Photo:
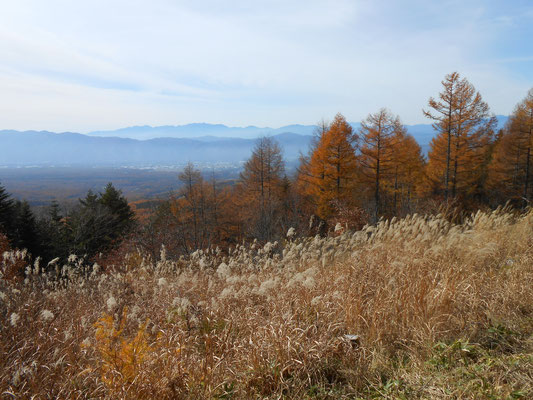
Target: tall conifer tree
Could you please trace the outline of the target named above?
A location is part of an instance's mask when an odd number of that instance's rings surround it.
[[[442,82],[443,90],[439,95],[439,100],[430,97],[429,104],[430,110],[423,110],[425,116],[435,121],[433,127],[438,132],[436,137],[431,141],[427,169],[427,174],[430,186],[434,192],[442,192],[446,200],[459,194],[464,195],[471,195],[479,190],[486,170],[488,153],[492,139],[496,120],[490,113],[488,105],[483,101],[481,96],[466,78],[461,79],[459,73],[455,72],[446,76]]]
[[[352,128],[341,114],[337,114],[334,120],[320,137],[311,155],[307,164],[303,164],[299,175],[300,187],[314,202],[316,214],[325,219],[331,217],[334,210],[333,203],[337,202],[342,204],[353,203],[357,172],[357,162],[353,144],[356,138]]]
[[[506,126],[496,144],[490,167],[489,178],[489,186],[505,198],[520,198],[528,204],[533,198],[533,89],[531,89],[526,97],[517,105]]]

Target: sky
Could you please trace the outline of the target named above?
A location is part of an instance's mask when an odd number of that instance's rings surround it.
[[[457,71],[474,85],[495,114],[508,115],[533,85],[533,0],[406,0],[278,0],[198,0],[194,1],[164,0],[3,0],[0,24],[0,129],[90,132],[139,125],[179,125],[196,122],[221,123],[232,126],[261,126],[278,127],[289,124],[313,124],[322,119],[331,120],[338,111],[350,121],[356,122],[386,106],[406,124],[429,123],[421,114],[430,96],[438,96],[444,75]]]

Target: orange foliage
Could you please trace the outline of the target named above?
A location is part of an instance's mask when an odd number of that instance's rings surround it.
[[[155,351],[156,347],[148,342],[149,337],[146,331],[146,323],[140,325],[134,337],[130,338],[126,337],[124,330],[127,317],[127,311],[125,307],[118,328],[115,327],[115,322],[112,315],[104,314],[94,325],[96,329],[95,337],[96,347],[101,358],[101,376],[102,380],[113,395],[121,397],[124,386],[132,386],[138,378],[142,369],[149,358]]]
[[[394,150],[391,165],[391,172],[384,183],[384,190],[392,200],[392,210],[395,215],[400,214],[406,214],[411,212],[412,203],[415,198],[420,187],[421,182],[424,176],[425,161],[420,147],[416,140],[402,128],[396,131]]]
[[[373,201],[373,215],[375,221],[381,215],[395,215],[409,212],[413,198],[419,182],[423,175],[424,161],[420,147],[414,138],[408,134],[405,128],[401,123],[399,117],[392,115],[387,109],[381,109],[377,113],[369,115],[366,120],[362,122],[361,135],[362,144],[360,150],[361,154],[359,158],[361,183],[363,192],[367,192],[368,200]]]
[[[335,201],[343,204],[352,203],[356,181],[357,161],[352,144],[354,137],[352,129],[341,114],[337,114],[327,130],[321,135],[317,144],[308,161],[303,163],[299,176],[299,186],[305,195],[309,196],[315,205],[315,213],[326,220],[333,212],[332,202]]]
[[[490,167],[489,174],[489,187],[497,191],[506,198],[520,198],[524,201],[529,202],[533,197],[532,193],[533,189],[532,151],[533,147],[533,89],[531,89],[525,99],[517,105],[505,129],[497,142]]]
[[[430,98],[429,106],[433,111],[424,111],[425,115],[435,121],[433,125],[438,132],[431,142],[427,170],[429,188],[434,193],[443,192],[446,200],[451,193],[452,198],[458,195],[473,195],[480,187],[486,170],[488,155],[492,138],[495,119],[490,117],[488,105],[483,101],[481,96],[465,78],[461,79],[458,73],[455,72],[446,76],[442,83],[444,88],[439,95],[440,101]]]
[[[395,170],[395,154],[398,142],[397,140],[398,132],[403,129],[398,117],[394,117],[390,112],[383,108],[374,114],[370,114],[361,124],[361,135],[362,145],[360,149],[361,181],[366,191],[372,193],[374,204],[374,220],[377,220],[382,210],[382,192],[385,181],[390,179]]]

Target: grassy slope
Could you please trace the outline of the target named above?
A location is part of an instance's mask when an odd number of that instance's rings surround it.
[[[229,257],[198,252],[189,260],[165,261],[153,266],[139,254],[131,254],[113,273],[102,274],[95,271],[88,280],[79,278],[73,269],[65,268],[60,282],[34,274],[24,283],[0,280],[0,390],[7,397],[51,397],[279,399],[395,398],[470,399],[533,398],[533,212],[521,217],[496,211],[491,214],[478,213],[462,226],[452,226],[442,218],[413,217],[326,239],[300,239],[263,248],[236,248]],[[0,266],[5,273],[20,255],[9,254]],[[360,343],[353,345],[342,337],[346,334],[360,334]]]

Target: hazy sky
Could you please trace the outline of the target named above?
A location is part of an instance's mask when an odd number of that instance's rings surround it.
[[[400,116],[405,124],[427,123],[421,112],[429,97],[438,95],[444,75],[457,70],[475,85],[496,114],[508,114],[533,85],[533,1],[445,0],[382,0],[229,1],[113,0],[3,0],[0,17],[0,129],[40,129],[83,132],[137,125],[173,125],[194,122],[222,123],[235,126],[253,125],[278,127],[290,123],[312,124],[323,118],[330,119],[340,111],[351,121],[357,121],[384,106]]]

